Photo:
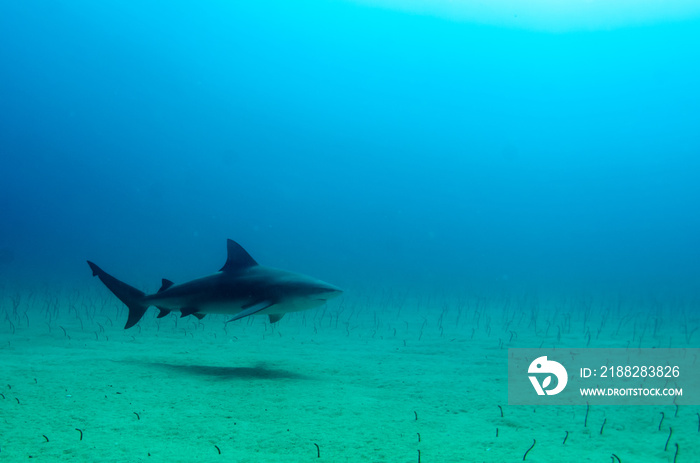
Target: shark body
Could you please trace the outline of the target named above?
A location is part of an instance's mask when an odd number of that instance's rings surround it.
[[[149,295],[109,275],[92,262],[87,261],[94,275],[98,277],[112,293],[128,307],[129,313],[125,329],[131,328],[140,320],[151,305],[159,309],[158,319],[174,311],[179,311],[182,317],[192,315],[200,319],[207,314],[234,314],[232,321],[255,314],[268,314],[271,323],[277,322],[285,313],[305,310],[319,306],[342,293],[341,289],[328,283],[302,274],[261,266],[235,241],[227,240],[228,257],[225,265],[217,273],[177,285],[164,278],[159,292]]]

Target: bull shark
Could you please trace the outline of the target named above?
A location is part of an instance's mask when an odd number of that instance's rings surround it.
[[[193,315],[201,320],[206,314],[236,314],[226,323],[256,314],[267,314],[271,323],[279,321],[286,313],[310,309],[321,305],[342,293],[340,288],[309,276],[259,265],[238,243],[229,239],[227,243],[227,259],[225,265],[216,273],[178,285],[164,278],[159,292],[149,295],[113,277],[92,262],[87,261],[94,276],[98,277],[112,293],[128,307],[129,311],[125,329],[133,327],[143,316],[150,306],[154,306],[160,310],[157,318],[161,318],[174,311],[179,311],[182,317]]]

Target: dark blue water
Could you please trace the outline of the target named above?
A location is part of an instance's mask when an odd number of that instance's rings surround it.
[[[549,32],[484,25],[337,2],[210,2],[41,2],[4,2],[0,8],[0,250],[0,274],[6,278],[91,284],[87,258],[130,281],[158,284],[160,276],[180,281],[218,269],[223,262],[226,237],[239,241],[261,263],[309,273],[347,288],[409,287],[445,291],[481,286],[695,294],[700,278],[700,129],[700,21],[691,19],[591,31]]]

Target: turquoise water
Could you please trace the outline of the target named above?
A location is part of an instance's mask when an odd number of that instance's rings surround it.
[[[573,13],[545,21],[506,3],[492,15],[399,5],[312,0],[291,3],[44,2],[0,5],[0,118],[0,366],[0,458],[129,461],[156,460],[317,461],[419,461],[452,461],[519,461],[535,439],[526,461],[628,461],[690,462],[698,452],[698,406],[592,406],[586,421],[586,406],[508,406],[507,349],[517,347],[698,348],[700,199],[698,17],[692,10],[661,8],[627,20],[623,9],[608,22]],[[156,318],[151,308],[137,326],[123,331],[127,309],[92,276],[86,259],[147,293],[158,291],[163,277],[179,283],[217,271],[225,260],[225,239],[236,239],[262,264],[311,275],[343,288],[344,295],[322,307],[289,315],[273,326],[261,315],[226,325],[224,316]]]

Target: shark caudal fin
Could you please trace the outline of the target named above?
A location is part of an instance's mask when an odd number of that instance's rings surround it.
[[[128,307],[129,311],[128,319],[125,326],[125,329],[131,328],[143,317],[149,305],[148,303],[144,302],[145,293],[129,285],[118,280],[105,272],[91,261],[86,261],[92,270],[93,276],[97,276],[114,295],[119,299]]]

